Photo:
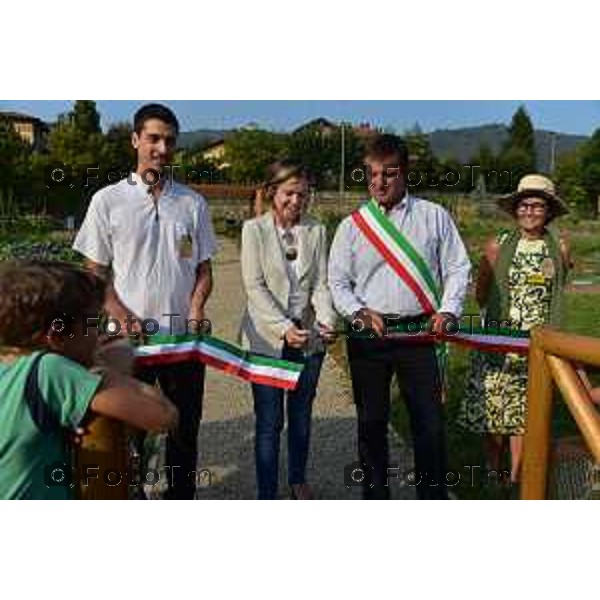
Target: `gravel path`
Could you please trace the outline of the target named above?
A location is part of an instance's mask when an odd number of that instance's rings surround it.
[[[197,499],[251,499],[255,497],[254,444],[254,419],[250,386],[242,381],[208,368],[202,421],[199,438],[199,468],[209,469],[212,474],[212,485],[208,485],[208,477],[200,480]],[[324,364],[313,414],[311,453],[309,458],[308,477],[318,499],[360,499],[359,488],[347,488],[344,483],[344,466],[357,459],[356,418],[348,380],[344,372],[329,355]],[[207,318],[212,319],[214,335],[235,343],[245,298],[242,287],[236,241],[221,238],[218,256],[214,265],[215,287],[207,308]],[[412,461],[410,450],[394,433],[390,435],[392,464],[400,464],[401,471],[411,469]],[[280,496],[286,497],[287,434],[283,430],[280,459]],[[392,486],[392,498],[414,498],[413,488],[399,484]]]

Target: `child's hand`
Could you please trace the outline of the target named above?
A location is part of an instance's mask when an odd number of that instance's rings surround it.
[[[87,429],[83,427],[79,427],[69,433],[69,441],[72,445],[77,446],[81,446],[83,439],[83,437],[89,433]]]
[[[94,367],[99,367],[118,372],[125,375],[131,375],[134,370],[134,362],[135,356],[131,344],[122,338],[120,338],[97,348]]]

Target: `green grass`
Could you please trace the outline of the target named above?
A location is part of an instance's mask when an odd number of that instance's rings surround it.
[[[483,470],[485,463],[485,456],[482,436],[467,433],[457,426],[457,417],[468,375],[469,365],[469,352],[453,344],[450,351],[448,381],[449,385],[446,408],[450,470],[458,471],[460,475],[460,483],[452,489],[459,497],[465,499],[495,499],[503,497],[497,486],[487,484],[484,477],[470,477],[470,473],[480,473],[475,469],[469,469],[464,465],[480,465]],[[579,334],[600,337],[600,319],[598,319],[598,306],[600,295],[592,294],[568,293],[566,297],[564,330]],[[577,428],[558,392],[555,397],[555,405],[553,413],[553,437],[577,435]],[[395,385],[392,406],[392,425],[404,439],[410,439],[410,430],[407,411]],[[474,302],[470,299],[465,312],[474,312]],[[600,386],[600,377],[596,374],[592,374],[592,382]]]

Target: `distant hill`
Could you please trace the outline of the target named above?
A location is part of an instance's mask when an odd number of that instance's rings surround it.
[[[439,158],[455,157],[462,164],[468,163],[478,151],[481,144],[487,144],[496,155],[500,150],[508,138],[508,126],[501,124],[492,124],[483,126],[446,130],[437,130],[428,134],[433,153]],[[535,130],[535,143],[538,162],[538,169],[542,171],[549,171],[551,156],[552,135],[556,135],[556,157],[573,150],[588,139],[586,136],[550,132],[544,130]]]
[[[178,148],[187,150],[200,148],[208,145],[216,141],[223,139],[228,132],[224,130],[195,130],[197,131],[182,132],[179,134],[177,142]]]
[[[454,157],[462,164],[467,164],[478,151],[481,144],[487,144],[496,155],[500,150],[508,138],[508,126],[501,124],[491,124],[482,126],[453,129],[437,130],[428,134],[433,153],[440,159]],[[538,161],[538,170],[549,172],[551,156],[552,135],[556,135],[556,157],[573,150],[588,139],[586,136],[550,132],[545,130],[535,130],[535,142]],[[231,131],[227,130],[211,130],[205,129],[180,133],[178,140],[178,147],[182,149],[197,149],[222,139]]]

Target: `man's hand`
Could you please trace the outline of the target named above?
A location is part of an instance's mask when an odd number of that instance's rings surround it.
[[[188,318],[187,329],[188,333],[198,335],[203,334],[210,335],[212,328],[210,320],[206,318],[203,308],[202,310],[191,311]]]
[[[310,332],[308,330],[300,329],[294,325],[293,325],[285,332],[284,337],[287,343],[290,347],[297,348],[301,348],[307,343]]]
[[[384,337],[386,333],[386,327],[382,315],[376,311],[367,308],[363,308],[353,315],[353,319],[351,325],[353,331],[358,333],[364,329],[370,329],[375,333],[377,337]]]
[[[446,333],[451,333],[455,330],[449,327],[451,323],[458,323],[458,322],[455,316],[449,313],[442,313],[434,313],[431,318],[431,325],[430,330],[432,334],[436,335],[440,335]]]

